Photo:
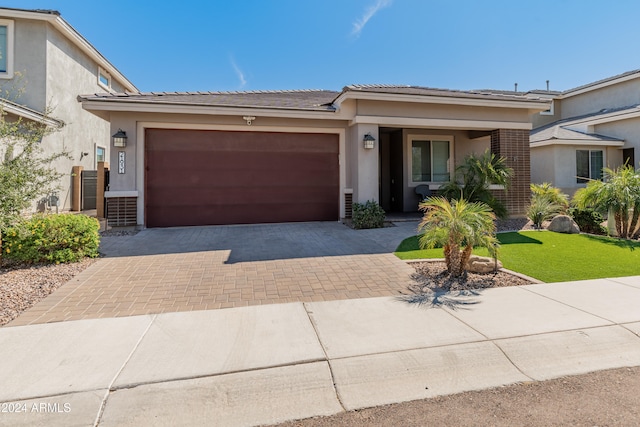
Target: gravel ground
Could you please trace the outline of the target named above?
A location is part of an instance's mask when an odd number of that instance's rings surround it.
[[[77,263],[45,265],[34,265],[30,266],[22,265],[6,266],[0,267],[0,326],[4,325],[19,316],[20,313],[28,309],[47,296],[96,261],[96,259],[86,259]]]
[[[567,377],[541,382],[530,382],[489,389],[352,411],[328,417],[322,417],[284,423],[281,427],[399,426],[407,427],[420,426],[458,427],[463,426],[615,426],[638,426],[640,418],[640,367],[632,367],[598,372],[577,376]]]

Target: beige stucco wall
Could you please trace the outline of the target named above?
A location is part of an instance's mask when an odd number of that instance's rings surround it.
[[[636,164],[633,166],[636,168],[640,167],[640,118],[624,120],[598,125],[595,128],[596,133],[619,138],[626,140],[622,148],[634,148]],[[611,157],[610,166],[614,168],[618,166],[622,163],[622,154],[621,149],[616,150],[619,154]]]
[[[457,105],[417,103],[399,102],[387,102],[367,100],[357,100],[357,114],[364,116],[378,116],[412,118],[447,119],[461,120],[494,121],[498,120],[506,122],[527,123],[529,122],[528,110],[521,109],[498,107],[485,107]]]
[[[533,129],[552,123],[561,119],[562,117],[562,100],[556,98],[553,102],[553,114],[548,114],[536,113],[531,116],[531,120]]]
[[[531,182],[536,183],[549,182],[571,196],[577,189],[585,187],[586,184],[577,183],[576,172],[576,150],[603,150],[604,165],[608,167],[614,167],[620,163],[622,157],[620,148],[615,147],[611,147],[580,145],[548,145],[550,146],[536,147],[531,148]]]
[[[110,126],[107,121],[83,109],[76,97],[81,94],[101,92],[106,90],[97,84],[98,65],[50,24],[43,21],[24,19],[12,19],[14,23],[14,70],[16,74],[13,78],[0,80],[4,90],[14,94],[2,94],[13,101],[40,112],[49,110],[52,117],[64,122],[66,126],[44,138],[41,145],[47,154],[67,150],[73,159],[60,159],[53,164],[57,170],[65,174],[59,183],[60,210],[68,210],[71,206],[71,170],[74,165],[83,166],[85,170],[95,170],[97,166],[96,153],[96,146],[105,147],[107,158],[109,154]],[[122,91],[124,87],[112,78],[113,90]],[[23,93],[16,97],[19,92]]]
[[[596,112],[602,109],[629,106],[640,103],[640,79],[636,78],[625,82],[619,83],[577,95],[564,98],[562,101],[562,118],[566,118],[578,116],[584,114]]]

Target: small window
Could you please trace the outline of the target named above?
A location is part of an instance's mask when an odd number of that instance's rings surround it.
[[[435,182],[433,183],[448,182],[450,179],[450,164],[451,138],[445,137],[410,136],[411,162],[411,182],[416,183]]]
[[[111,75],[101,68],[99,68],[98,75],[98,84],[103,87],[107,90],[111,90]]]
[[[554,100],[552,100],[551,103],[550,108],[547,110],[541,112],[540,114],[543,115],[554,115]]]
[[[96,162],[102,162],[106,161],[105,156],[106,158],[106,149],[103,147],[99,147],[99,145],[96,149]]]
[[[576,150],[576,169],[577,183],[586,183],[590,180],[598,180],[602,179],[602,170],[604,165],[603,152],[602,150]]]
[[[13,50],[14,22],[10,20],[0,19],[0,78],[8,79],[13,77]]]

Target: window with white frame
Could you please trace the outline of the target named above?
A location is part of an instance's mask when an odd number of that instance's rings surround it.
[[[440,183],[450,181],[451,175],[451,155],[453,138],[448,136],[433,136],[409,135],[410,157],[410,179],[411,183]]]
[[[111,90],[111,78],[110,74],[100,67],[99,66],[98,73],[98,84],[104,88],[109,91]]]
[[[550,105],[549,109],[545,110],[539,113],[542,115],[554,115],[554,100],[552,100]]]
[[[586,183],[590,180],[598,180],[602,179],[602,171],[604,164],[603,150],[576,150],[576,171],[577,183]]]
[[[14,52],[13,54],[14,36],[14,21],[4,19],[0,19],[0,78],[8,79],[13,77],[13,60]]]
[[[102,162],[106,161],[106,150],[104,147],[98,146],[96,148],[96,162]]]

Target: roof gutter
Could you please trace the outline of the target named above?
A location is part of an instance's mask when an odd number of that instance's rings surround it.
[[[64,122],[46,116],[46,115],[39,112],[13,103],[6,101],[0,100],[0,108],[4,113],[8,113],[36,122],[41,123],[49,127],[56,128],[61,128],[64,126]]]

